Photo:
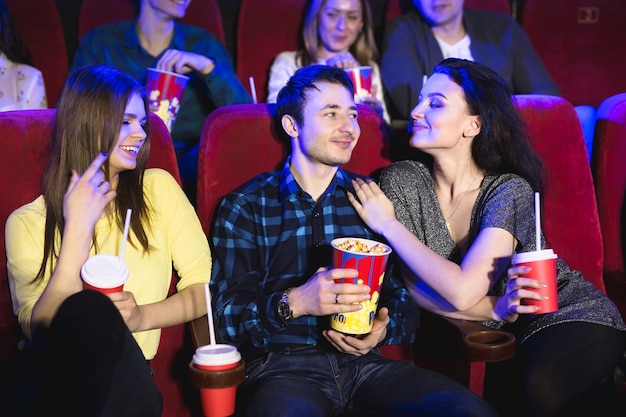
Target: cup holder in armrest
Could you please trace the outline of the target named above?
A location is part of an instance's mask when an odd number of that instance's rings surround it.
[[[514,335],[508,332],[492,329],[484,330],[475,331],[465,334],[464,339],[464,344],[465,354],[470,360],[489,361],[499,361],[509,359],[515,355],[516,348],[515,344],[516,340]]]
[[[509,359],[515,355],[516,349],[516,338],[512,333],[503,330],[493,329],[477,321],[450,318],[439,316],[455,328],[461,338],[461,348],[465,357],[470,360],[475,361],[483,361],[494,362]]]

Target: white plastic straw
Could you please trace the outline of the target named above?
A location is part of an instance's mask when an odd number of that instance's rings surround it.
[[[209,287],[209,283],[205,283],[205,295],[207,307],[207,312],[209,329],[210,345],[216,345],[215,335],[212,312],[211,299]]]
[[[535,216],[536,238],[536,249],[537,251],[541,250],[541,224],[540,201],[540,197],[538,192],[535,192],[534,197],[535,195]]]
[[[362,89],[361,78],[360,74],[360,70],[357,69],[354,79],[355,79],[355,90],[357,93],[358,96],[361,93]]]
[[[252,97],[253,103],[256,104],[257,104],[257,97],[255,84],[254,77],[250,76],[249,79],[250,86]]]
[[[132,210],[132,209],[128,208],[126,214],[125,223],[124,227],[122,244],[120,249],[119,258],[120,263],[124,262],[123,257],[124,259],[125,248],[128,235],[129,231],[129,227]]]

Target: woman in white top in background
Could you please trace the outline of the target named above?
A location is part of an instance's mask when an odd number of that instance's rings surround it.
[[[34,109],[40,109],[47,108],[47,101],[42,73],[32,66],[28,52],[20,36],[15,27],[13,20],[9,14],[5,0],[0,0],[0,111]]]
[[[270,70],[268,85],[268,103],[275,103],[278,92],[287,82],[298,68],[315,64],[324,64],[346,69],[361,66],[372,66],[372,95],[361,100],[361,103],[373,106],[385,121],[390,122],[385,105],[379,67],[377,63],[378,52],[373,33],[372,14],[367,0],[312,0],[307,10],[302,34],[303,48],[297,51],[284,51],[277,55]]]

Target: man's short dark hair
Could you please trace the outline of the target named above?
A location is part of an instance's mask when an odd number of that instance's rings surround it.
[[[286,114],[292,115],[297,123],[301,125],[303,121],[303,108],[306,97],[306,91],[314,89],[319,90],[316,84],[320,82],[325,82],[343,85],[351,94],[354,90],[352,81],[346,72],[342,69],[336,67],[325,65],[310,65],[298,69],[291,77],[285,86],[279,91],[277,99],[278,115],[280,119]]]

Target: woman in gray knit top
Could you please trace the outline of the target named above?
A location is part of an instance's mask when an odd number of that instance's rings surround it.
[[[505,81],[486,66],[466,60],[450,58],[440,62],[422,89],[417,106],[413,108],[411,146],[421,151],[420,160],[396,162],[382,173],[379,186],[373,182],[355,181],[356,198],[350,200],[371,228],[385,237],[402,260],[406,285],[421,307],[445,316],[488,322],[513,332],[519,341],[518,351],[514,359],[489,365],[485,397],[499,409],[503,416],[558,416],[591,405],[596,412],[599,404],[612,404],[603,395],[611,393],[615,401],[622,401],[614,385],[608,384],[624,356],[626,327],[617,308],[607,297],[561,259],[557,260],[559,311],[535,315],[537,307],[520,304],[524,298],[540,299],[537,294],[522,287],[540,287],[536,280],[518,277],[527,267],[510,267],[513,253],[535,250],[534,192],[543,190],[544,165],[529,145],[528,132],[516,109]],[[594,396],[601,389],[603,397],[600,401]]]

